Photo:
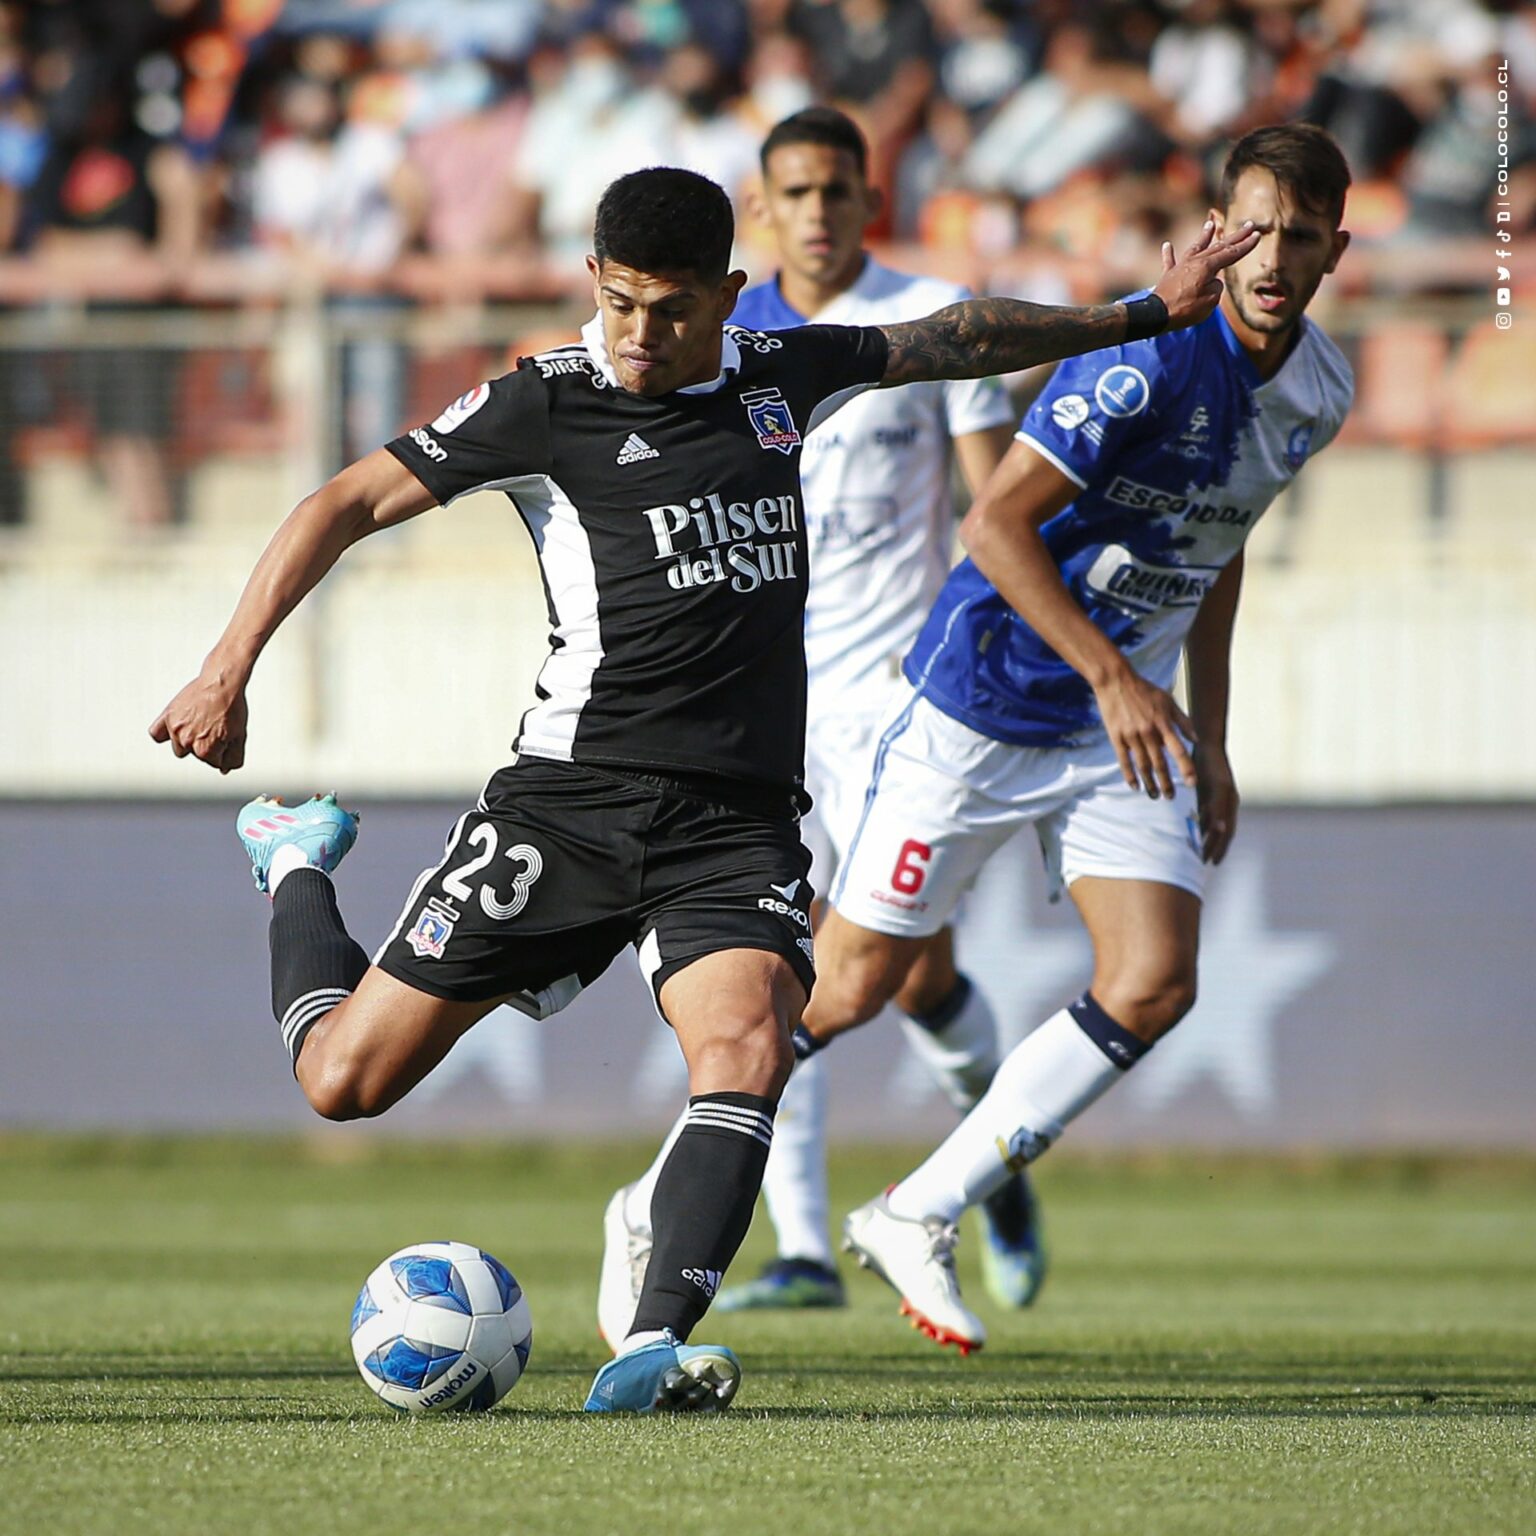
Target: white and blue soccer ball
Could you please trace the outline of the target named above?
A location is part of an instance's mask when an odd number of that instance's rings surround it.
[[[351,1318],[351,1343],[355,1361],[366,1384],[391,1407],[413,1413],[489,1409],[515,1385],[527,1364],[533,1339],[529,1304],[515,1278],[497,1259],[473,1246],[454,1241],[416,1244],[389,1256],[370,1274],[358,1296]]]

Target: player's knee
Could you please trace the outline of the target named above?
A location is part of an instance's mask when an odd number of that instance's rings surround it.
[[[333,1055],[319,1055],[312,1062],[307,1051],[299,1060],[298,1080],[311,1107],[323,1118],[334,1121],[347,1121],[376,1116],[389,1107],[390,1101],[366,1072],[364,1063],[357,1059],[339,1059]]]
[[[1096,980],[1093,989],[1095,997],[1115,1021],[1130,1032],[1149,1042],[1154,1041],[1177,1025],[1193,1007],[1197,993],[1194,969],[1176,968],[1135,974],[1103,982]]]
[[[690,1054],[690,1078],[693,1091],[738,1091],[777,1099],[789,1077],[794,1058],[787,1030],[774,1015],[761,1018],[719,1021],[719,1027],[709,1037],[698,1042]]]
[[[911,953],[881,935],[867,934],[857,942],[841,944],[829,955],[818,951],[819,970],[814,995],[816,1017],[836,1030],[867,1022],[896,997],[906,979],[911,963]]]
[[[951,960],[935,958],[921,953],[906,969],[892,1000],[901,1011],[911,1017],[922,1018],[932,1014],[954,995],[959,976]]]

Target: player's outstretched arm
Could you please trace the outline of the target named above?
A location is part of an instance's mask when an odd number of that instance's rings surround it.
[[[1214,224],[1207,222],[1200,236],[1178,261],[1165,247],[1164,271],[1151,296],[1125,303],[1085,307],[1056,307],[1003,298],[979,298],[950,305],[918,321],[881,326],[890,348],[882,387],[924,380],[980,377],[1010,372],[1196,324],[1212,314],[1222,294],[1221,271],[1250,252],[1260,237],[1249,223],[1222,239],[1215,238]]]
[[[247,725],[245,690],[259,654],[282,622],[352,544],[383,527],[406,520],[437,503],[408,469],[382,448],[347,467],[296,506],[272,538],[249,579],[227,627],[197,674],[156,717],[149,729],[153,741],[169,744],[177,757],[191,755],[226,774],[242,765]]]

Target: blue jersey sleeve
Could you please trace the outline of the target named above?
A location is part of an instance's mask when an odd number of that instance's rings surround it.
[[[1017,434],[1081,487],[1094,486],[1120,452],[1160,432],[1182,390],[1186,369],[1181,366],[1188,346],[1179,339],[1188,333],[1163,334],[1157,337],[1104,349],[1063,361],[1026,415]]]

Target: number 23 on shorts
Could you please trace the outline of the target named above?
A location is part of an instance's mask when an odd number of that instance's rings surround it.
[[[543,857],[531,844],[519,843],[506,849],[504,856],[521,867],[512,880],[511,900],[504,902],[498,899],[491,881],[482,882],[479,889],[479,902],[486,915],[494,920],[503,921],[515,917],[527,904],[531,888],[543,872]],[[443,889],[456,899],[466,902],[474,899],[474,892],[465,877],[477,873],[496,858],[498,835],[495,826],[489,822],[481,822],[471,830],[466,839],[467,843],[482,850],[473,859],[444,874],[442,881]]]

